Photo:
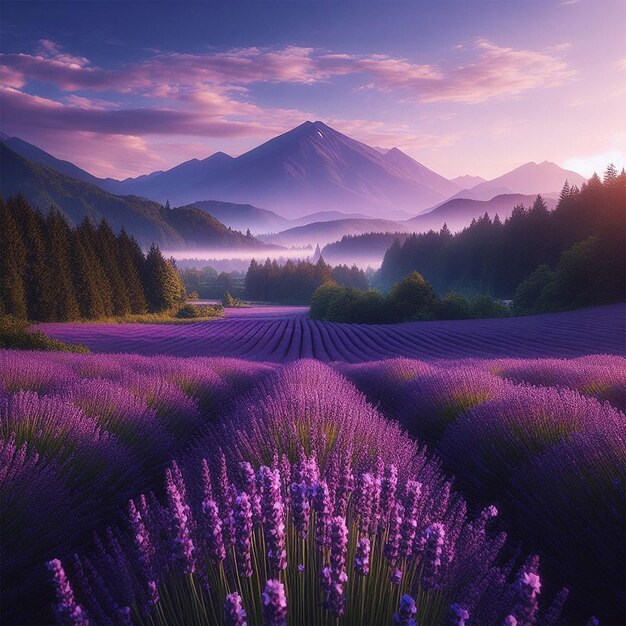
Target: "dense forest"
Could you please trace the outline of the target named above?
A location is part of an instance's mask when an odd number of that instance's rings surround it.
[[[355,266],[349,267],[345,265],[330,267],[321,256],[315,264],[307,260],[294,262],[288,259],[282,266],[268,258],[264,264],[259,264],[254,260],[250,263],[245,282],[245,295],[247,299],[257,301],[308,305],[316,289],[326,282],[333,281],[342,286],[360,289],[367,289],[368,281],[365,272]]]
[[[116,235],[106,221],[102,220],[96,228],[87,218],[77,228],[72,228],[56,208],[44,215],[30,206],[23,196],[17,195],[8,200],[0,199],[0,314],[36,321],[68,321],[164,311],[183,301],[185,294],[182,280],[173,262],[165,259],[156,245],[145,256],[135,239],[123,230]]]
[[[556,209],[550,212],[539,195],[531,208],[517,207],[504,223],[497,216],[491,220],[487,214],[454,236],[445,226],[439,231],[409,236],[402,245],[397,239],[386,253],[379,275],[379,284],[384,290],[413,271],[418,271],[432,284],[438,293],[459,292],[468,295],[482,293],[505,299],[512,299],[519,284],[536,271],[540,273],[545,287],[547,273],[562,262],[571,264],[582,255],[593,262],[594,272],[603,275],[603,294],[596,292],[585,298],[579,298],[579,306],[624,300],[626,174],[623,169],[619,175],[614,167],[609,166],[602,181],[596,174],[579,189],[565,184]],[[535,288],[541,276],[534,275]],[[574,247],[586,241],[582,249]],[[569,250],[570,254],[563,259],[562,254]],[[589,268],[580,268],[589,275]]]

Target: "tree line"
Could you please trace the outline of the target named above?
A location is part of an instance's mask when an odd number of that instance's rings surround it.
[[[23,196],[19,195],[6,200],[0,199],[0,314],[36,321],[69,321],[165,311],[184,300],[185,294],[183,283],[174,263],[165,259],[157,246],[153,245],[145,255],[137,241],[123,230],[117,235],[104,219],[96,226],[86,218],[77,228],[72,228],[61,213],[54,208],[44,215],[30,206]]]
[[[359,289],[367,289],[368,281],[365,272],[354,265],[350,268],[346,265],[330,267],[321,256],[316,263],[305,260],[294,261],[290,259],[280,266],[275,260],[267,259],[264,264],[259,264],[256,260],[252,260],[247,272],[245,282],[245,297],[250,300],[275,303],[308,305],[316,289],[328,281],[333,281],[344,286]]]
[[[348,323],[388,323],[445,319],[466,319],[504,317],[511,315],[509,307],[489,296],[477,295],[468,299],[458,294],[449,294],[442,298],[437,295],[433,287],[417,272],[413,272],[408,276],[394,284],[386,296],[375,289],[363,290],[341,286],[333,281],[326,282],[316,290],[312,298],[310,313],[311,318]]]
[[[614,166],[609,166],[602,181],[596,174],[579,188],[565,183],[555,211],[548,211],[540,195],[531,207],[516,206],[510,217],[503,222],[496,216],[492,219],[486,214],[459,233],[452,235],[445,225],[438,233],[433,231],[410,236],[402,243],[398,240],[387,250],[378,277],[378,283],[384,290],[413,271],[419,271],[440,294],[452,291],[469,295],[478,293],[489,294],[502,299],[511,299],[519,285],[541,266],[556,268],[563,253],[592,236],[597,243],[586,245],[595,249],[595,266],[605,275],[612,275],[615,279],[606,281],[604,294],[594,293],[598,303],[624,299],[624,258],[625,240],[624,225],[626,201],[626,172],[618,173]]]

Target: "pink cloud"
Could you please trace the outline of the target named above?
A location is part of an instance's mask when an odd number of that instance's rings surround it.
[[[64,53],[55,43],[43,39],[36,54],[7,54],[0,57],[1,66],[16,79],[23,76],[30,80],[47,81],[66,91],[90,90],[136,93],[165,98],[196,85],[231,86],[265,82],[299,84],[310,84],[352,74],[364,76],[363,87],[384,91],[398,91],[416,100],[425,102],[450,101],[473,103],[496,97],[515,95],[528,89],[557,85],[574,76],[565,61],[558,56],[565,48],[560,46],[547,52],[541,52],[503,47],[480,38],[470,46],[456,46],[460,54],[472,57],[470,61],[454,66],[437,66],[430,64],[416,64],[406,59],[377,54],[369,55],[342,54],[310,48],[290,46],[281,49],[245,48],[200,54],[156,53],[145,61],[113,69],[93,68],[87,59]]]

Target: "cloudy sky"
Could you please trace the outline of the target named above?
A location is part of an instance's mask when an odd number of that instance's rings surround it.
[[[382,148],[396,146],[447,177],[468,174],[494,177],[524,162],[550,160],[586,175],[612,161],[623,167],[626,157],[626,3],[622,0],[494,0],[378,2],[132,2],[2,2],[0,72],[0,130],[25,139],[100,176],[127,177],[164,169],[191,158],[203,158],[220,149],[236,156],[307,119],[320,120],[360,140]]]

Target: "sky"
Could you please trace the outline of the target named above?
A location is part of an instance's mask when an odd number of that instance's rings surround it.
[[[622,168],[626,160],[626,0],[494,0],[374,2],[170,2],[132,1],[36,2],[3,0],[0,6],[0,129],[103,177],[125,178],[168,168],[191,158],[204,158],[219,150],[236,156],[307,120],[319,120],[363,142],[385,148],[397,146],[425,165],[449,178],[466,174],[493,178],[525,162],[549,160],[587,176],[611,162]]]

